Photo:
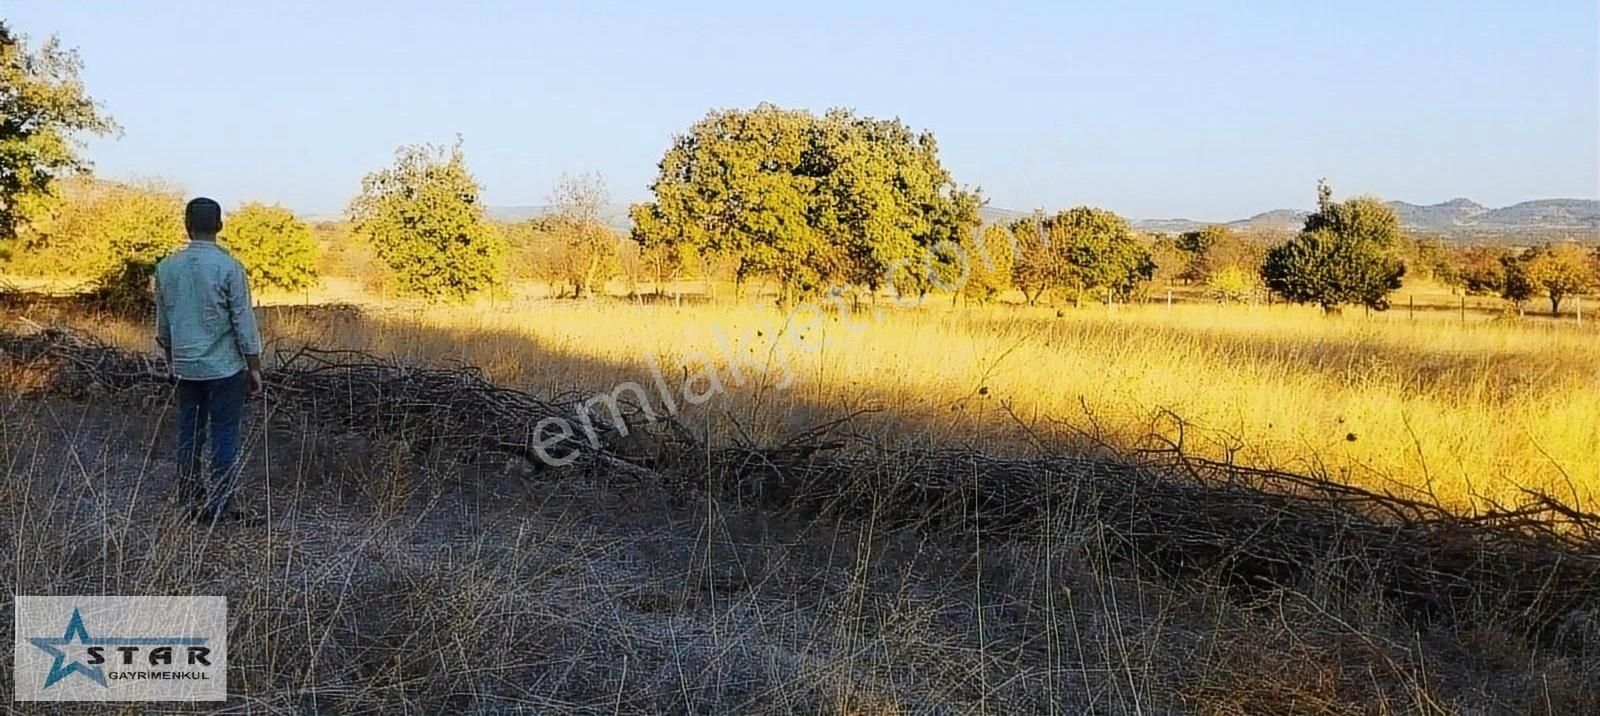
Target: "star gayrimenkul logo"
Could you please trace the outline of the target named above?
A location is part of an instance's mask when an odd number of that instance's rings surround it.
[[[147,647],[202,646],[208,641],[202,637],[92,637],[85,626],[83,616],[75,606],[62,637],[30,637],[29,642],[55,659],[46,676],[43,687],[48,688],[75,673],[80,674],[103,687],[109,688],[102,665],[105,661],[102,650],[106,647]],[[95,658],[86,663],[68,655],[61,647],[69,647],[74,643],[86,647],[101,647],[101,650],[89,649]]]

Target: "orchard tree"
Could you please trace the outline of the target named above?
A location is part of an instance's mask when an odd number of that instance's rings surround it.
[[[1181,233],[1176,240],[1178,248],[1192,255],[1200,255],[1219,242],[1228,238],[1232,233],[1228,227],[1218,224],[1208,224],[1199,229]]]
[[[81,156],[78,137],[84,133],[101,135],[113,132],[118,128],[86,93],[79,76],[83,64],[75,52],[64,48],[52,36],[30,52],[23,37],[14,34],[0,20],[0,245],[10,245],[23,225],[46,209],[52,198],[54,182],[65,176],[86,172],[89,165]]]
[[[808,214],[819,190],[818,176],[828,169],[817,164],[810,134],[818,119],[809,113],[762,104],[753,110],[713,111],[676,138],[659,163],[658,176],[651,186],[655,201],[632,206],[633,238],[644,246],[689,245],[696,253],[724,253],[740,257],[739,277],[769,274],[785,286],[785,292],[821,290],[826,282],[839,278],[839,253]]]
[[[1228,227],[1218,224],[1209,224],[1199,229],[1180,233],[1175,241],[1175,246],[1186,256],[1187,261],[1180,277],[1188,282],[1197,283],[1206,282],[1214,271],[1224,267],[1215,265],[1215,260],[1209,260],[1213,251],[1221,249],[1227,244],[1237,241],[1237,237]]]
[[[1586,292],[1596,284],[1596,271],[1590,255],[1584,248],[1575,243],[1547,243],[1541,246],[1529,249],[1512,264],[1512,270],[1531,293],[1544,294],[1550,302],[1552,315],[1558,314],[1561,303],[1565,297]]]
[[[545,226],[558,236],[564,250],[562,254],[562,272],[574,287],[574,293],[590,299],[617,270],[619,259],[619,237],[604,221],[602,214],[610,199],[604,179],[598,174],[562,174],[550,198],[552,211]]]
[[[977,272],[983,272],[985,280],[997,280],[994,265],[974,266],[985,258],[974,253],[980,248],[976,243],[981,239],[979,210],[983,201],[976,192],[953,190],[946,201],[930,203],[922,212],[927,223],[916,239],[916,245],[907,252],[907,256],[893,260],[878,270],[893,283],[899,293],[915,292],[920,298],[935,290],[950,291],[953,300]],[[869,272],[861,283],[875,288],[874,275]]]
[[[1527,272],[1527,265],[1522,255],[1508,252],[1499,259],[1502,267],[1499,291],[1501,297],[1517,306],[1520,311],[1525,302],[1537,295],[1538,289]]]
[[[666,223],[659,206],[655,204],[639,204],[629,208],[633,228],[631,238],[639,244],[641,257],[648,272],[653,276],[656,294],[661,295],[665,285],[687,275],[701,265],[701,252],[710,250],[680,237]],[[706,293],[710,295],[713,278],[709,271],[702,276],[706,283]]]
[[[1150,254],[1156,268],[1151,281],[1170,288],[1179,280],[1187,281],[1186,276],[1190,263],[1190,256],[1178,244],[1178,239],[1168,234],[1160,232],[1150,235],[1149,246]]]
[[[309,226],[288,209],[257,203],[247,203],[230,214],[224,223],[221,241],[241,263],[254,286],[293,290],[308,288],[317,282],[318,247]]]
[[[1403,243],[1404,259],[1407,269],[1407,275],[1426,280],[1432,280],[1454,289],[1462,286],[1463,280],[1459,253],[1451,250],[1442,237],[1436,236],[1412,237]]]
[[[1258,274],[1269,244],[1258,236],[1230,231],[1224,238],[1211,246],[1202,257],[1201,264],[1204,276],[1208,280],[1221,271],[1231,268],[1241,269]]]
[[[1090,207],[1075,207],[1047,217],[1036,216],[1019,220],[1011,224],[1022,254],[1018,271],[1027,274],[1026,282],[1034,292],[1057,289],[1073,296],[1074,303],[1080,303],[1088,293],[1100,293],[1108,299],[1127,298],[1141,283],[1152,279],[1156,266],[1148,248],[1135,234],[1123,218],[1109,211]]]
[[[1459,282],[1469,295],[1500,294],[1505,284],[1507,263],[1511,256],[1510,251],[1504,247],[1480,245],[1474,245],[1461,251],[1459,257]]]
[[[655,201],[632,207],[633,238],[646,248],[686,245],[704,260],[725,257],[736,260],[738,278],[772,277],[782,285],[786,300],[846,282],[876,289],[898,278],[920,293],[931,275],[922,267],[948,265],[961,236],[977,227],[977,198],[957,188],[939,161],[933,135],[913,131],[899,121],[858,116],[847,110],[831,110],[820,117],[804,110],[787,110],[764,103],[751,110],[714,111],[675,139],[660,162],[658,176],[651,186]]]
[[[1050,250],[1044,229],[1046,217],[1042,211],[1036,211],[1029,216],[1014,220],[1006,226],[1009,242],[1014,249],[1014,260],[1012,278],[1014,285],[1021,291],[1026,302],[1030,306],[1038,303],[1057,282],[1061,271],[1058,256]]]
[[[993,302],[1012,287],[1015,258],[1015,248],[1011,234],[1004,226],[992,224],[983,228],[981,232],[971,232],[961,243],[962,253],[968,267],[966,279],[960,283],[960,294],[967,299],[983,303]]]
[[[478,198],[480,187],[466,168],[459,140],[451,149],[423,144],[397,149],[395,165],[365,176],[361,192],[348,209],[354,232],[372,245],[376,254],[386,264],[399,290],[431,301],[463,299],[502,282],[505,268],[505,244],[496,226],[487,220]]]
[[[1261,277],[1269,289],[1293,302],[1318,304],[1325,312],[1336,313],[1345,304],[1360,304],[1378,311],[1389,308],[1388,294],[1400,287],[1406,266],[1395,254],[1400,234],[1398,219],[1393,210],[1377,199],[1364,197],[1334,203],[1327,183],[1318,182],[1319,210],[1308,216],[1301,232],[1292,239],[1269,250],[1260,269]]]
[[[1153,277],[1155,265],[1148,249],[1139,240],[1122,217],[1108,211],[1087,207],[1079,207],[1059,213],[1048,222],[1046,228],[1055,244],[1063,248],[1067,267],[1065,286],[1080,295],[1086,292],[1101,292],[1109,299],[1127,299],[1139,285]]]

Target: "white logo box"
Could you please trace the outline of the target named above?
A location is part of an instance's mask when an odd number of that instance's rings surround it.
[[[14,698],[19,701],[222,701],[227,699],[227,598],[218,596],[18,596],[15,601]]]

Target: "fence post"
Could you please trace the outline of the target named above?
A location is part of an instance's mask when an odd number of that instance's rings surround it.
[[[1460,299],[1460,320],[1463,326],[1466,324],[1466,316],[1465,311],[1466,305],[1465,294],[1463,294]]]
[[[1575,296],[1574,300],[1576,315],[1576,321],[1578,325],[1582,324],[1582,296]]]
[[[1414,298],[1414,294],[1408,296],[1408,319],[1414,320],[1414,311],[1415,305]]]

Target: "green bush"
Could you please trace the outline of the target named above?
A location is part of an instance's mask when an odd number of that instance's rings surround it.
[[[230,214],[224,224],[221,241],[244,267],[252,285],[257,288],[267,287],[288,290],[300,290],[314,285],[318,281],[317,261],[318,247],[308,226],[287,209],[250,202]]]

